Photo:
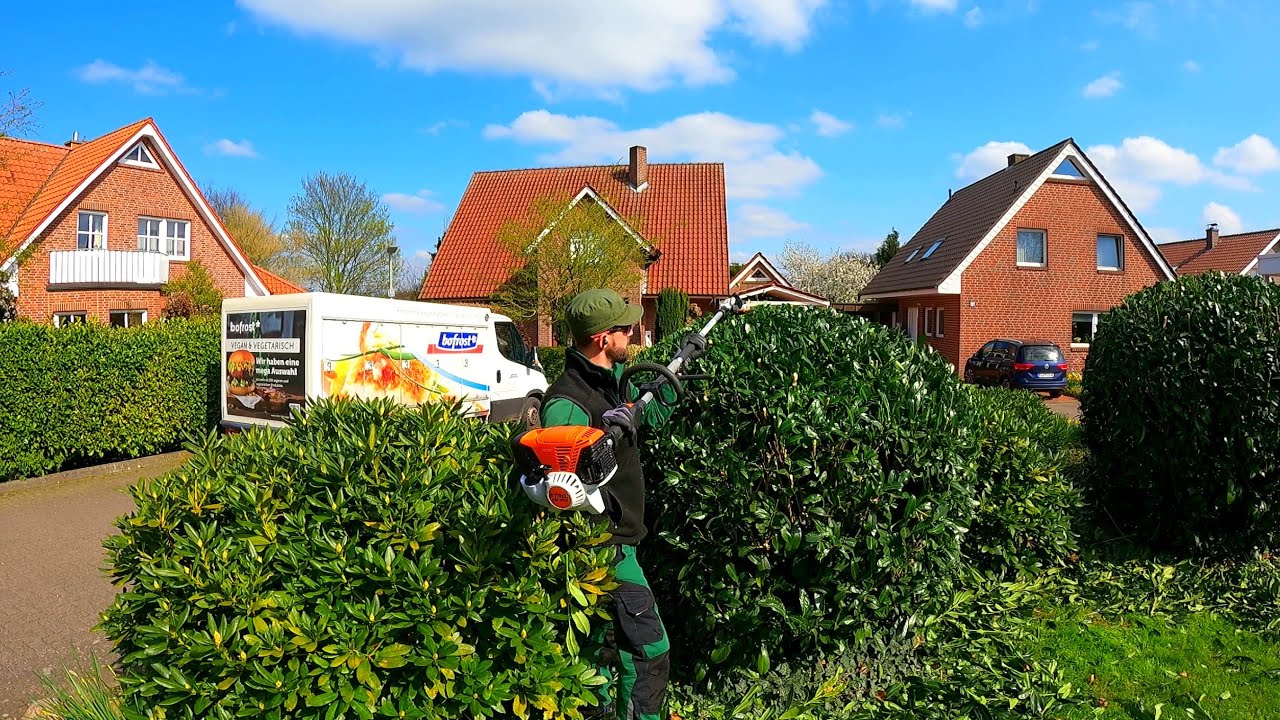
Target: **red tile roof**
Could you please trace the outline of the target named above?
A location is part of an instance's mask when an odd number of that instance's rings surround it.
[[[1206,240],[1201,238],[1158,245],[1160,251],[1180,275],[1186,274],[1193,275],[1215,270],[1231,274],[1240,274],[1260,254],[1280,236],[1280,228],[1260,231],[1220,236],[1211,251],[1206,249]]]
[[[253,265],[253,270],[261,280],[271,295],[306,293],[308,290],[297,285],[270,271],[258,265]]]
[[[627,166],[592,166],[482,172],[475,172],[443,239],[420,294],[420,299],[442,300],[487,297],[517,269],[517,259],[499,243],[499,231],[505,222],[524,219],[539,198],[561,196],[569,201],[588,186],[623,219],[638,218],[642,238],[661,252],[659,260],[649,267],[648,290],[653,294],[666,287],[676,287],[693,296],[725,296],[728,278],[728,236],[723,165],[718,163],[692,163],[684,164],[648,164],[648,187],[637,193],[627,184]]]
[[[12,186],[6,181],[4,191],[16,212],[0,208],[0,226],[7,232],[0,240],[0,254],[6,255],[27,239],[38,226],[49,217],[62,202],[131,137],[153,120],[147,118],[114,131],[96,139],[70,148],[23,141],[1,140],[0,152],[8,166],[0,177],[0,181],[13,180]]]

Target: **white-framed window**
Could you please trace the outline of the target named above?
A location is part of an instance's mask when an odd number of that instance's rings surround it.
[[[1123,270],[1123,244],[1121,236],[1109,235],[1098,235],[1097,240],[1097,269],[1102,270]]]
[[[78,323],[85,323],[88,315],[84,312],[59,312],[53,314],[52,319],[54,327],[60,327],[71,324]]]
[[[147,314],[146,310],[112,310],[110,313],[110,325],[113,327],[127,328],[140,326],[146,322],[147,318]]]
[[[140,140],[121,160],[122,164],[153,169],[158,169],[159,165],[155,161],[143,143]]]
[[[1047,239],[1045,230],[1019,229],[1017,233],[1017,265],[1028,267],[1045,267],[1047,255]]]
[[[1071,158],[1066,158],[1059,165],[1051,175],[1058,177],[1077,179],[1084,179],[1084,175]]]
[[[1088,347],[1092,342],[1101,321],[1103,314],[1098,312],[1074,312],[1072,316],[1072,337],[1071,346],[1076,347]]]
[[[935,324],[934,331],[935,337],[941,338],[944,337],[945,324],[944,317],[944,308],[938,308],[935,312]]]
[[[890,327],[894,327],[894,328],[898,327],[898,314],[896,310],[891,312],[891,318]]]
[[[933,308],[924,308],[924,336],[932,336],[932,322]]]
[[[138,250],[145,252],[160,252],[164,220],[159,219],[140,217],[138,221]]]
[[[917,248],[911,252],[908,257],[904,260],[904,264],[909,263],[919,254],[920,250],[921,249]]]
[[[77,248],[82,250],[97,249],[107,249],[107,214],[102,212],[80,211],[78,215],[77,238]]]
[[[921,257],[921,261],[927,259],[939,248],[943,241],[944,240],[940,239],[930,245],[930,246]]]

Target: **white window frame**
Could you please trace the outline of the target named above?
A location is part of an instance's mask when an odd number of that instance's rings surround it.
[[[123,327],[127,328],[131,327],[128,319],[130,314],[137,313],[141,313],[141,319],[139,324],[146,324],[148,321],[148,312],[144,309],[140,310],[136,309],[120,309],[116,310],[110,310],[108,316],[109,320],[107,324],[111,325],[111,316],[117,314],[125,314],[125,323]]]
[[[1080,180],[1087,179],[1083,171],[1075,160],[1070,157],[1066,157],[1054,170],[1049,176],[1053,178],[1073,180]],[[1063,174],[1056,172],[1061,165],[1069,162],[1075,168],[1079,175]]]
[[[141,252],[153,252],[160,253],[164,236],[165,221],[159,218],[140,216],[138,219],[139,224],[138,243],[138,250]],[[155,223],[155,235],[145,234],[142,231],[142,223]]]
[[[890,327],[897,328],[898,326],[898,311],[894,310],[895,311],[891,311],[891,320]]]
[[[1071,320],[1072,326],[1072,341],[1069,345],[1075,349],[1086,349],[1091,346],[1091,342],[1075,342],[1074,337],[1074,327],[1077,316],[1092,316],[1092,321],[1090,337],[1096,336],[1099,324],[1100,317],[1103,313],[1095,311],[1073,311]]]
[[[147,149],[142,141],[138,141],[120,161],[122,165],[151,169],[160,169],[159,165],[155,160],[151,152]],[[135,153],[139,153],[147,159],[131,159]]]
[[[77,213],[76,246],[78,250],[104,250],[108,249],[108,236],[109,238],[108,225],[109,220],[107,212],[82,210]],[[80,219],[86,216],[98,216],[102,218],[102,229],[100,234],[93,231],[94,230],[84,231],[80,230]],[[80,240],[81,235],[88,235],[90,244],[88,247],[81,247]],[[97,245],[92,244],[94,238],[100,236],[101,244]]]
[[[1015,258],[1017,267],[1043,268],[1047,266],[1047,231],[1042,229],[1028,228],[1017,228],[1015,236]],[[1024,233],[1039,233],[1042,247],[1042,255],[1043,261],[1038,263],[1034,262],[1025,262],[1017,258],[1020,244],[1020,236]]]
[[[923,309],[924,319],[923,323],[924,329],[924,335],[927,337],[933,337],[931,322],[933,312],[933,308],[927,307]]]
[[[910,254],[904,261],[904,264],[910,263],[920,252],[920,248],[915,248]]]
[[[922,261],[929,258],[940,246],[944,240],[940,239],[933,242],[930,246],[920,258]]]
[[[1097,241],[1095,244],[1095,252],[1097,256],[1097,269],[1107,271],[1123,271],[1124,267],[1123,236],[1114,234],[1101,233],[1097,235]],[[1116,245],[1116,256],[1118,265],[1114,267],[1109,266],[1105,266],[1101,264],[1100,254],[1097,254],[1097,242],[1099,242],[1104,238],[1109,238],[1114,240]]]
[[[88,317],[87,312],[81,311],[76,312],[55,312],[52,316],[52,320],[54,327],[61,327],[65,324],[70,324],[65,322],[65,318],[81,318],[78,320],[74,320],[71,322],[87,322]]]
[[[937,308],[935,311],[935,319],[934,330],[936,339],[945,337],[944,332],[945,328],[944,319],[944,308]]]
[[[160,223],[155,252],[165,255],[172,260],[189,260],[191,256],[191,220],[173,219],[151,216],[139,215],[138,219],[140,223],[144,221],[156,221]],[[186,225],[183,253],[172,253],[168,251],[169,229],[179,225]],[[149,248],[143,248],[143,237],[150,238],[153,236],[138,234],[138,247],[141,252],[152,252]]]

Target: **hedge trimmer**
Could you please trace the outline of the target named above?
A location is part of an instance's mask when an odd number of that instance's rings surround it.
[[[590,510],[598,514],[605,511],[604,497],[601,490],[614,476],[617,466],[613,448],[624,436],[623,428],[613,426],[606,430],[583,426],[559,426],[527,430],[513,438],[512,445],[523,489],[533,502],[558,510]],[[684,398],[684,382],[703,379],[709,376],[681,373],[684,368],[706,350],[708,334],[726,314],[744,310],[744,300],[734,296],[719,302],[717,311],[700,330],[687,336],[673,359],[666,366],[655,363],[637,363],[626,368],[619,379],[635,417],[642,417],[645,406],[654,401],[671,410]]]

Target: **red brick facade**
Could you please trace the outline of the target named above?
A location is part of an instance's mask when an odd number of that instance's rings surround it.
[[[1165,278],[1157,262],[1136,237],[1135,232],[1097,186],[1090,182],[1057,180],[1050,177],[962,273],[960,295],[926,295],[898,298],[898,324],[907,327],[909,307],[919,306],[918,335],[944,355],[961,373],[964,362],[989,340],[1000,337],[1016,339],[1047,339],[1056,342],[1064,351],[1072,372],[1082,371],[1089,348],[1072,344],[1072,317],[1075,312],[1103,312],[1118,304],[1128,295]],[[1046,232],[1046,262],[1043,268],[1020,267],[1017,263],[1017,230],[1034,229]],[[1097,236],[1114,235],[1123,238],[1122,270],[1116,271],[1097,269]],[[944,337],[925,336],[924,308],[944,308]]]
[[[245,293],[245,276],[184,192],[176,178],[167,169],[149,169],[115,163],[102,173],[33,243],[33,250],[18,271],[18,314],[39,322],[50,322],[54,313],[69,312],[84,313],[105,323],[113,310],[147,310],[149,320],[159,319],[164,303],[160,290],[151,288],[81,288],[62,290],[50,288],[50,252],[77,249],[78,212],[84,209],[107,213],[107,250],[138,250],[138,220],[140,216],[189,221],[190,258],[201,262],[207,268],[225,297],[242,297]],[[189,264],[185,261],[169,261],[169,279],[181,278]],[[148,150],[157,158],[157,149],[148,143]]]

